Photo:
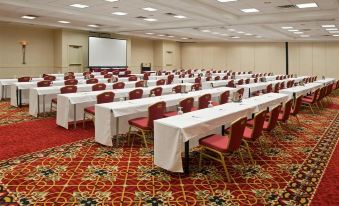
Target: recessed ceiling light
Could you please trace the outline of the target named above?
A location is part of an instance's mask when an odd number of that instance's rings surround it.
[[[105,1],[112,2],[116,2],[120,0],[107,0]]]
[[[186,40],[189,38],[184,37],[180,39]]]
[[[256,38],[264,38],[261,36],[256,36]]]
[[[151,18],[146,18],[143,20],[153,22],[155,21],[159,21],[157,19]]]
[[[339,31],[329,31],[329,33],[339,33]]]
[[[228,2],[234,2],[239,0],[216,0],[223,3]]]
[[[310,37],[310,35],[300,35],[300,37],[305,38]]]
[[[65,21],[58,21],[59,23],[68,24],[71,22]]]
[[[300,30],[294,29],[290,30],[287,31],[294,32],[298,32]]]
[[[303,4],[297,4],[295,5],[299,8],[315,8],[319,6],[315,3],[305,3]]]
[[[70,5],[70,6],[78,8],[85,8],[90,7],[88,5],[80,4],[74,4]]]
[[[155,33],[145,33],[148,35],[153,35]]]
[[[221,34],[218,32],[212,32],[212,34],[216,34],[214,35]]]
[[[322,25],[323,28],[334,28],[336,26],[334,25]]]
[[[247,36],[252,36],[254,34],[248,33],[244,34]]]
[[[225,33],[219,35],[223,36],[228,36],[228,34],[223,34]]]
[[[166,35],[160,34],[158,35],[156,35],[162,37]]]
[[[234,29],[228,29],[228,31],[232,31],[232,32],[236,30]]]
[[[289,26],[285,26],[280,28],[284,29],[293,29],[293,27]]]
[[[173,38],[174,38],[174,36],[170,35],[166,37]]]
[[[126,15],[128,14],[124,12],[113,12],[112,14],[121,16]]]
[[[246,32],[240,31],[236,32],[240,34],[242,34]]]
[[[87,26],[90,27],[94,27],[92,28],[100,27],[98,25],[92,24]]]
[[[25,15],[20,18],[29,19],[31,20],[37,18],[37,16],[29,15]]]
[[[157,9],[149,7],[145,7],[147,8],[141,8],[144,10],[153,12],[151,11],[157,11]]]
[[[299,32],[301,31],[297,32],[293,32],[296,34],[303,34],[303,32]]]
[[[259,10],[254,8],[251,8],[247,9],[241,9],[242,12],[247,13],[254,13],[259,12]]]
[[[201,30],[201,32],[206,32],[204,33],[212,32],[209,30]]]
[[[230,37],[232,38],[236,38],[236,39],[241,37],[235,36]]]
[[[188,18],[185,16],[181,15],[177,15],[173,17],[181,19]]]
[[[337,34],[331,36],[338,37],[339,37],[339,35]]]
[[[339,29],[335,28],[328,28],[325,30],[330,31],[337,31]]]

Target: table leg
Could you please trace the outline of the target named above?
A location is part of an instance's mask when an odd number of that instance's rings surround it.
[[[76,128],[76,104],[74,104],[74,121],[73,126],[75,130]]]
[[[19,95],[18,86],[16,89],[16,94],[17,100],[16,98],[17,102],[17,106],[19,106]]]
[[[249,91],[248,98],[252,97],[251,96],[251,90],[252,89],[248,88]]]
[[[22,105],[22,90],[19,90],[19,107],[23,106]]]
[[[43,95],[43,116],[44,118],[46,113],[45,110],[45,95]]]
[[[5,99],[5,95],[4,97],[5,94],[4,89],[5,91],[5,87],[6,86],[2,85],[2,95],[0,100]]]
[[[119,135],[119,117],[117,117],[116,120],[116,143],[118,147],[119,141],[118,137]]]
[[[40,111],[40,104],[39,95],[37,95],[37,107],[38,105],[37,117],[39,117]]]
[[[184,171],[185,175],[189,175],[189,141],[186,141],[185,144],[185,154],[184,167]]]
[[[222,130],[221,133],[224,137],[225,133],[225,125],[222,125],[221,130]]]

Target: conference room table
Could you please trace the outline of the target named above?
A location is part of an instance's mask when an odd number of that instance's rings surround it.
[[[37,82],[39,81],[32,81],[30,82],[19,82],[11,83],[10,100],[11,105],[16,107],[22,105],[22,103],[29,103],[29,91],[32,87],[33,88],[37,87]],[[66,80],[58,80],[52,82],[53,86],[64,86],[64,81]],[[101,83],[107,83],[108,81],[108,79],[101,78],[97,80]],[[85,84],[86,84],[86,80],[84,79],[82,80],[78,80],[78,85]]]
[[[285,89],[279,91],[279,93],[286,94],[288,95],[290,99],[293,98],[295,99],[296,98],[301,95],[306,95],[310,93],[315,91],[315,90],[320,88],[323,87],[323,83],[318,83],[312,82],[314,83],[310,83],[303,85],[305,86],[297,86]]]
[[[233,121],[245,116],[250,117],[254,113],[271,108],[287,101],[289,95],[276,93],[270,93],[259,96],[244,99],[239,103],[233,103],[233,102],[204,109],[198,110],[180,115],[160,119],[154,121],[154,164],[162,168],[172,172],[182,172],[189,173],[189,150],[198,144],[199,139],[208,135],[215,133],[217,130],[220,135],[222,126],[229,127]],[[184,153],[185,159],[183,169],[182,158],[182,153]]]
[[[212,94],[212,101],[218,101],[220,94],[226,91],[230,91],[231,94],[237,89],[233,88],[223,87],[221,88],[216,88],[196,91],[185,93],[170,94],[162,96],[154,97],[150,97],[137,100],[129,100],[121,102],[117,102],[102,104],[95,104],[95,141],[101,144],[108,146],[113,146],[112,137],[120,134],[124,134],[128,132],[129,125],[128,120],[139,117],[147,116],[148,107],[153,104],[160,101],[166,101],[166,107],[170,110],[175,110],[180,101],[184,99],[189,97],[193,97],[196,105],[199,97],[205,94]]]
[[[336,82],[336,79],[334,78],[326,78],[324,79],[323,79],[315,81],[315,83],[321,83],[325,86],[327,86],[328,85]]]
[[[67,129],[70,127],[68,123],[73,121],[73,126],[76,127],[76,121],[82,120],[83,116],[84,108],[90,106],[96,105],[96,98],[98,94],[108,91],[111,91],[115,93],[115,101],[122,101],[122,105],[128,97],[129,92],[137,88],[114,89],[114,91],[111,86],[109,90],[101,91],[92,91],[79,93],[61,94],[57,95],[57,102],[58,100],[57,109],[57,116],[56,121],[57,125],[61,126]],[[143,98],[148,97],[151,95],[150,91],[156,87],[160,87],[163,89],[162,93],[163,95],[172,94],[172,90],[174,86],[181,85],[185,85],[187,90],[193,85],[189,83],[184,84],[175,84],[158,86],[144,87],[137,87],[143,90]],[[143,101],[141,98],[135,101]]]

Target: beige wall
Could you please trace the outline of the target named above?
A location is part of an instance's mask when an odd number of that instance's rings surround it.
[[[183,43],[181,46],[181,52],[182,68],[190,68],[231,69],[235,71],[247,71],[251,70],[255,72],[264,72],[285,73],[285,54],[284,43]]]
[[[131,63],[129,66],[130,69],[135,71],[136,72],[140,73],[140,69],[141,63],[149,63],[153,66],[154,60],[153,62],[154,56],[154,41],[147,39],[136,38],[132,38],[131,41],[131,54],[130,59],[131,57]]]
[[[339,42],[307,42],[305,43],[289,43],[289,58],[290,66],[289,70],[291,74],[306,75],[314,75],[332,77],[339,79]]]
[[[0,24],[0,78],[13,78],[14,75],[19,76],[27,75],[32,76],[38,76],[43,73],[47,72],[49,73],[53,72],[54,66],[54,31],[50,29],[43,29],[30,26],[14,26],[10,24],[5,24]],[[26,64],[22,64],[22,52],[21,45],[18,43],[23,40],[29,41],[26,50]]]

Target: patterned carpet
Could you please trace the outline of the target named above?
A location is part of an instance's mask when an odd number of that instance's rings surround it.
[[[251,165],[244,151],[246,166],[242,165],[237,154],[229,154],[225,160],[232,178],[232,183],[227,183],[221,164],[208,160],[204,160],[202,170],[198,170],[198,152],[194,151],[191,155],[191,173],[189,177],[181,174],[170,173],[153,165],[153,150],[143,148],[139,139],[135,138],[131,146],[127,146],[125,140],[122,136],[119,147],[105,147],[95,143],[92,138],[33,153],[10,159],[0,161],[0,205],[82,205],[86,206],[99,205],[148,205],[152,206],[163,205],[309,205],[333,152],[338,140],[339,128],[339,111],[335,109],[325,109],[314,115],[310,115],[308,110],[304,110],[300,117],[302,124],[301,128],[294,122],[290,122],[289,127],[283,127],[283,131],[274,134],[268,138],[277,138],[277,143],[262,152],[256,144],[251,146],[257,165]],[[338,196],[338,190],[332,192]]]

